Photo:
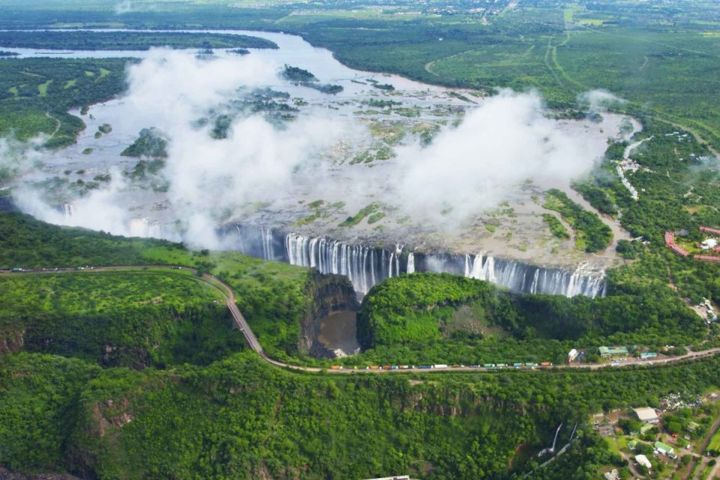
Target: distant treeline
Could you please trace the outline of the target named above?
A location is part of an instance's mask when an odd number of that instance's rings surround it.
[[[204,33],[170,32],[99,32],[77,31],[1,31],[0,36],[0,45],[10,48],[30,48],[60,50],[147,50],[152,47],[191,48],[213,49],[218,48],[277,48],[277,44],[265,39],[243,35]]]

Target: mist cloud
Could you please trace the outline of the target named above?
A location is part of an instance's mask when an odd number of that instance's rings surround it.
[[[516,93],[506,90],[468,111],[458,127],[446,127],[427,148],[415,143],[398,148],[396,158],[374,166],[358,165],[337,167],[330,153],[341,144],[369,140],[368,129],[355,118],[341,117],[326,109],[307,107],[296,120],[279,129],[257,114],[235,118],[225,139],[211,139],[210,126],[198,127],[197,120],[236,97],[239,88],[246,90],[270,85],[282,90],[277,73],[283,66],[260,56],[224,57],[211,60],[198,59],[192,53],[159,49],[151,51],[145,60],[127,69],[128,91],[121,104],[116,124],[124,123],[137,131],[145,127],[156,127],[169,138],[167,162],[162,174],[170,183],[166,194],[170,212],[184,228],[183,240],[195,246],[222,248],[214,233],[214,227],[231,218],[249,203],[298,202],[293,195],[300,191],[306,199],[344,200],[349,208],[365,205],[369,191],[378,201],[396,206],[418,221],[441,223],[465,221],[512,197],[519,185],[530,178],[535,184],[561,186],[589,172],[604,150],[604,140],[594,146],[559,122],[546,117],[541,97],[536,93]],[[110,185],[76,201],[71,219],[42,201],[38,192],[28,188],[17,190],[18,203],[24,210],[48,221],[86,227],[127,235],[152,235],[151,226],[142,223],[127,207],[132,198],[120,171],[115,171]],[[587,98],[598,99],[598,93]]]
[[[469,112],[458,127],[441,133],[427,149],[415,147],[401,152],[402,165],[406,170],[400,190],[400,197],[406,200],[414,215],[445,216],[443,210],[452,210],[452,217],[462,219],[492,207],[511,197],[519,185],[528,180],[541,185],[555,184],[564,185],[590,171],[598,160],[596,153],[587,149],[586,139],[571,135],[558,127],[558,122],[545,117],[542,100],[538,94],[503,91],[498,95],[488,99],[481,107]]]
[[[41,135],[29,141],[25,142],[19,141],[12,135],[6,138],[0,138],[0,187],[24,171],[31,168],[43,157],[39,150],[41,145],[46,141],[46,137]]]
[[[617,105],[626,103],[626,101],[607,91],[602,89],[597,89],[581,93],[578,97],[578,101],[581,105],[585,105],[591,112],[603,112],[607,111],[612,107]]]

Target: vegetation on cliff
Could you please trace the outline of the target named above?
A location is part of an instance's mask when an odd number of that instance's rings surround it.
[[[486,282],[449,275],[414,274],[391,279],[373,288],[364,300],[358,316],[358,338],[365,351],[360,357],[347,360],[349,364],[373,361],[383,364],[420,364],[449,363],[466,364],[563,361],[570,348],[589,348],[591,357],[597,354],[596,346],[611,344],[634,345],[656,351],[666,345],[698,345],[708,340],[716,341],[717,331],[711,329],[668,288],[623,288],[618,284],[608,297],[592,299],[581,296],[570,298],[546,295],[520,295],[512,294]]]
[[[142,272],[109,272],[46,274],[16,274],[0,277],[0,338],[11,340],[19,334],[21,341],[14,340],[17,349],[79,357],[106,366],[128,366],[139,368],[151,365],[161,367],[176,363],[208,363],[243,348],[244,341],[239,331],[235,330],[221,293],[185,272],[153,271]]]
[[[19,213],[0,213],[0,268],[9,269],[53,268],[124,265],[175,265],[195,268],[202,272],[211,272],[230,285],[237,293],[237,303],[268,353],[278,359],[286,359],[299,354],[298,343],[301,333],[301,324],[314,301],[306,293],[312,285],[308,270],[275,262],[265,262],[233,252],[192,252],[180,244],[154,239],[130,239],[82,229],[53,226]],[[124,294],[130,295],[142,289],[142,282],[129,281],[126,291],[118,291],[116,300],[120,305]],[[24,294],[20,289],[5,292],[7,302],[11,303]],[[179,291],[170,290],[168,298],[184,304]],[[27,289],[39,287],[41,283],[27,285]],[[17,305],[26,305],[25,301],[17,300]],[[209,313],[202,313],[198,318],[204,318]],[[40,289],[35,295],[45,294]],[[74,288],[82,288],[79,282]]]
[[[17,471],[69,471],[105,479],[162,477],[251,478],[267,475],[273,478],[369,478],[397,471],[420,478],[490,478],[507,479],[538,466],[527,454],[549,446],[558,423],[579,424],[577,437],[567,458],[535,474],[551,478],[595,479],[592,469],[616,460],[583,422],[588,413],[628,405],[657,405],[661,396],[678,391],[687,396],[718,386],[716,372],[720,365],[716,359],[671,367],[603,372],[511,372],[497,375],[469,374],[409,378],[405,376],[320,376],[285,372],[265,364],[250,351],[204,367],[185,366],[166,371],[152,370],[101,369],[82,360],[23,353],[5,357],[0,365],[0,445],[3,464]],[[558,444],[568,441],[569,431],[562,431]]]

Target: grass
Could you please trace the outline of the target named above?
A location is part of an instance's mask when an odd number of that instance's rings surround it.
[[[711,451],[716,452],[720,452],[720,431],[719,431],[714,434],[714,435],[711,440],[711,441],[708,446],[708,450]]]
[[[311,212],[310,214],[294,222],[298,226],[302,226],[311,224],[318,220],[327,218],[341,210],[344,206],[344,202],[336,202],[329,204],[322,200],[315,200],[307,205]]]
[[[53,81],[54,80],[50,79],[45,82],[39,85],[38,86],[38,90],[40,97],[47,97],[48,89],[50,85]]]

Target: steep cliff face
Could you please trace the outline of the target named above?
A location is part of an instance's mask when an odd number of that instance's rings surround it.
[[[357,310],[359,306],[356,293],[351,282],[347,277],[340,275],[330,275],[313,272],[307,284],[307,292],[312,301],[306,314],[302,321],[299,342],[299,350],[321,358],[335,357],[333,353],[323,346],[318,339],[320,331],[320,320],[333,312],[344,310]]]

